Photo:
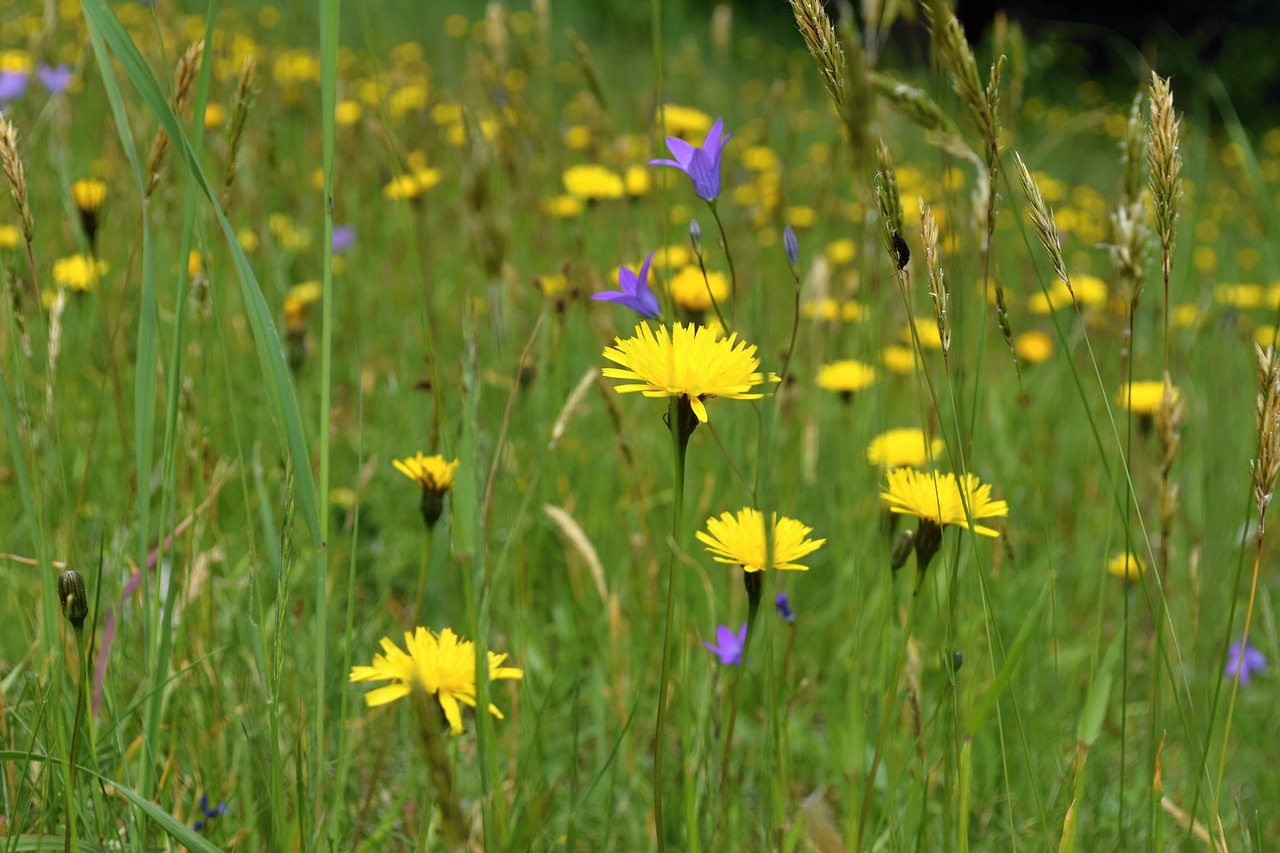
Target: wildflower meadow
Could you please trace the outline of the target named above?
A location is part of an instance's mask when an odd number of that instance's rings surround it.
[[[1143,41],[1027,24],[1011,14],[965,29],[949,2],[470,0],[276,3],[169,0],[0,0],[0,583],[0,832],[4,851],[773,850],[1268,850],[1280,835],[1276,545],[1266,522],[1280,467],[1279,122],[1237,113],[1232,85],[1172,29]]]

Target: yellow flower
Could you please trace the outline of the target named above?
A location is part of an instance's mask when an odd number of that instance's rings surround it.
[[[881,496],[893,513],[911,515],[941,527],[949,525],[968,527],[961,488],[953,473],[921,472],[912,468],[898,468],[888,472],[886,491],[881,491]],[[986,518],[1008,517],[1008,504],[1002,500],[991,500],[991,484],[982,484],[974,474],[966,474],[964,496],[968,503],[969,513],[975,521]],[[998,531],[975,523],[971,528],[977,534],[993,537],[999,536]]]
[[[903,375],[911,373],[920,364],[918,356],[912,348],[899,345],[891,345],[884,348],[882,352],[882,362],[887,370],[896,374]]]
[[[447,492],[453,486],[455,470],[460,466],[460,460],[447,461],[439,454],[428,457],[419,451],[415,457],[393,460],[394,467],[408,477],[416,482],[425,489],[439,493]]]
[[[538,276],[535,281],[536,285],[545,297],[551,299],[558,299],[564,296],[568,291],[568,280],[564,274],[557,273]]]
[[[708,271],[705,282],[701,269],[694,266],[686,266],[676,273],[671,282],[670,287],[673,300],[676,305],[692,313],[699,314],[712,308],[713,297],[716,304],[722,305],[729,296],[730,289],[726,275],[717,271]]]
[[[876,368],[858,360],[846,359],[823,365],[818,375],[817,382],[818,386],[824,389],[849,394],[866,388],[873,384],[876,378]]]
[[[566,169],[562,175],[562,181],[566,190],[570,195],[587,200],[616,199],[623,197],[625,190],[623,178],[608,168],[598,165],[577,165]]]
[[[1047,361],[1053,354],[1054,346],[1052,338],[1042,330],[1030,330],[1015,337],[1013,342],[1014,350],[1018,357],[1030,364],[1037,364]]]
[[[438,636],[424,627],[417,627],[414,633],[405,632],[405,650],[384,636],[381,642],[383,653],[375,655],[371,666],[353,666],[349,676],[351,683],[385,681],[392,682],[366,693],[366,702],[371,707],[383,705],[408,696],[417,688],[436,698],[454,735],[463,733],[461,705],[476,707],[476,677],[475,644],[460,637],[445,627]],[[523,670],[503,665],[508,655],[488,652],[489,681],[523,679]],[[496,718],[503,719],[503,713],[490,703],[488,710]]]
[[[0,225],[0,249],[12,249],[17,248],[22,239],[22,232],[16,225]]]
[[[104,261],[99,260],[95,263],[90,255],[78,254],[56,260],[53,269],[54,282],[59,286],[82,292],[96,287],[108,268]]]
[[[920,349],[925,350],[942,350],[942,344],[941,335],[935,322],[922,321],[916,323],[916,334],[919,339]],[[910,325],[903,327],[902,339],[905,346],[912,347],[914,343]]]
[[[828,262],[834,266],[840,266],[852,262],[856,255],[856,243],[850,238],[841,238],[828,243],[824,250]]]
[[[290,290],[288,295],[304,305],[309,305],[317,302],[323,297],[323,288],[321,282],[315,280],[311,280],[294,285]]]
[[[668,269],[687,266],[693,263],[694,257],[688,246],[682,243],[676,243],[660,248],[655,251],[652,263],[652,269]]]
[[[625,193],[630,197],[635,198],[646,195],[650,192],[652,184],[651,170],[643,166],[634,165],[627,168],[624,174]]]
[[[336,103],[334,115],[336,124],[340,126],[352,126],[360,120],[362,113],[362,109],[361,105],[358,101],[350,100],[344,100]]]
[[[584,208],[584,200],[568,194],[542,199],[539,205],[541,211],[545,214],[559,218],[572,218],[581,214]]]
[[[870,463],[886,468],[913,467],[925,465],[938,457],[943,451],[944,443],[939,437],[928,441],[923,431],[917,428],[899,428],[886,431],[873,438],[867,449],[867,458]]]
[[[213,130],[223,125],[226,120],[227,114],[227,110],[222,104],[215,102],[211,102],[206,105],[204,120],[205,130]]]
[[[619,393],[640,392],[651,398],[686,398],[699,422],[708,422],[705,398],[758,399],[764,395],[750,390],[766,381],[780,381],[775,374],[765,375],[757,371],[759,360],[755,355],[757,348],[737,339],[736,332],[726,339],[718,337],[714,331],[694,324],[674,323],[670,332],[666,326],[660,326],[655,334],[645,322],[636,327],[635,335],[628,339],[615,338],[615,346],[605,348],[603,356],[622,367],[604,367],[601,372],[606,377],[632,381],[615,387]]]
[[[71,184],[71,198],[77,210],[84,214],[96,214],[100,209],[105,199],[107,188],[103,181],[95,179],[80,179]]]
[[[287,332],[294,335],[299,335],[305,333],[307,326],[307,304],[292,295],[286,295],[282,308],[284,325]]]
[[[713,122],[709,115],[694,108],[668,104],[662,107],[659,114],[659,118],[663,125],[664,134],[687,139],[703,136],[710,128]]]
[[[1107,573],[1130,582],[1137,581],[1146,571],[1146,564],[1141,558],[1135,555],[1126,553],[1119,553],[1110,558],[1106,567]]]
[[[753,508],[744,508],[735,515],[725,511],[720,517],[707,519],[707,532],[699,531],[695,534],[697,539],[705,544],[717,562],[741,566],[747,572],[763,571],[768,561],[764,515]],[[826,539],[812,540],[807,538],[813,529],[789,517],[778,518],[775,512],[773,516],[773,568],[781,570],[808,570],[808,566],[796,562],[817,550],[825,543]]]
[[[1122,390],[1120,397],[1121,405],[1139,415],[1146,416],[1154,416],[1161,404],[1164,394],[1164,383],[1160,381],[1138,381],[1130,383],[1128,387]],[[1178,388],[1172,387],[1172,393],[1175,403],[1182,395]]]
[[[784,219],[786,223],[796,229],[807,229],[812,227],[817,223],[818,214],[812,207],[800,205],[787,207],[784,213]]]
[[[1106,306],[1108,299],[1108,290],[1106,285],[1100,278],[1090,275],[1081,274],[1072,276],[1072,282],[1070,290],[1066,283],[1059,279],[1048,289],[1048,293],[1040,292],[1033,294],[1028,301],[1029,309],[1036,314],[1047,314],[1072,304],[1074,290],[1074,300],[1082,307],[1098,308]]]
[[[583,150],[590,146],[592,139],[592,133],[590,127],[583,125],[572,125],[563,131],[563,137],[566,147],[572,150]]]
[[[415,176],[411,174],[405,174],[394,178],[383,187],[383,195],[386,199],[395,201],[416,199],[421,195],[422,190]]]

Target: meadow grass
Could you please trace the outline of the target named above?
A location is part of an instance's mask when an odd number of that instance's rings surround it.
[[[1258,358],[1280,321],[1271,224],[1280,174],[1280,130],[1242,126],[1216,76],[1167,36],[1157,83],[1135,50],[1131,80],[1081,81],[1003,18],[979,45],[939,12],[936,40],[918,19],[836,26],[806,0],[772,27],[656,1],[619,19],[564,2],[418,9],[416,4],[142,6],[82,0],[43,18],[21,4],[1,6],[0,87],[28,82],[4,107],[0,154],[11,192],[0,210],[0,398],[5,622],[0,627],[0,799],[6,849],[758,849],[1262,849],[1280,830],[1273,756],[1275,676],[1265,667],[1238,681],[1225,675],[1242,635],[1268,660],[1279,654],[1264,519],[1280,452],[1275,366]],[[637,334],[637,314],[591,298],[657,249],[648,277],[664,316],[650,328],[693,321],[756,346],[755,387],[711,392],[699,425],[688,398],[618,394],[603,351]],[[401,703],[349,678],[418,626],[470,640],[429,664],[454,680],[411,687]],[[706,549],[707,520],[748,508],[800,521],[822,545],[782,572],[795,530],[764,525],[754,573]],[[875,436],[895,428],[923,428],[922,470],[981,478],[991,495],[927,475],[893,514],[882,494],[904,478],[867,459]],[[655,166],[669,131],[697,145],[718,116],[729,133],[713,208],[678,169]],[[89,611],[81,633],[60,612],[73,585],[64,570],[80,572]],[[955,505],[932,526],[910,514],[951,489]],[[72,71],[65,91],[37,72],[62,62]],[[443,456],[429,468],[392,466],[419,453]],[[724,650],[756,605],[744,648]],[[103,180],[100,208],[75,181]]]

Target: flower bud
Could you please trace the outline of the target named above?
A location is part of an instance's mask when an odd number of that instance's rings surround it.
[[[64,616],[78,632],[81,628],[88,614],[87,595],[83,578],[77,570],[67,570],[60,575],[58,581],[58,593]]]
[[[894,573],[903,567],[909,558],[913,548],[915,532],[910,529],[899,532],[894,540],[891,551],[890,566]]]
[[[799,247],[797,237],[792,227],[789,225],[784,228],[783,237],[784,248],[788,262],[794,271],[797,271],[799,266]]]
[[[690,219],[689,234],[695,255],[701,257],[702,253],[702,235],[700,226],[696,218]]]

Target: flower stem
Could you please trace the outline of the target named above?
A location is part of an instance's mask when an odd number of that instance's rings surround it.
[[[77,700],[68,765],[68,788],[66,822],[64,836],[64,852],[69,853],[72,849],[72,827],[73,821],[72,806],[75,800],[77,745],[78,747],[80,726],[83,715],[86,687],[87,659],[83,634],[83,626],[75,628],[79,662],[77,689]]]
[[[668,423],[673,443],[675,471],[674,507],[667,577],[667,592],[663,639],[663,646],[656,726],[653,785],[656,835],[659,853],[665,852],[665,839],[662,800],[664,734],[666,718],[666,702],[669,680],[671,640],[675,602],[676,565],[680,539],[683,510],[686,454],[689,439],[696,424],[688,397],[672,397],[669,407]]]
[[[728,823],[726,795],[732,745],[742,683],[750,646],[755,629],[760,597],[757,593],[751,596],[747,624],[747,629],[739,662],[734,678],[733,692],[722,752],[719,788],[719,827],[724,830]],[[753,582],[758,585],[764,583],[757,573],[745,573],[749,591]],[[726,849],[727,831],[720,831],[716,833],[721,839],[720,849]]]
[[[785,384],[788,375],[789,365],[793,355],[798,333],[801,287],[799,278],[797,274],[793,310],[793,322],[789,344],[783,362],[779,381],[775,387],[774,392],[775,396],[779,393]]]
[[[735,316],[738,303],[737,296],[737,283],[735,267],[724,227],[718,212],[718,207],[714,202],[708,203],[718,228],[720,236],[720,241],[725,253],[730,275],[731,291],[731,299],[733,303],[733,312],[731,316]]]
[[[420,568],[415,606],[413,619],[410,627],[423,624],[422,613],[429,568],[432,554],[433,538],[434,527],[428,527],[424,544],[423,555]]]

